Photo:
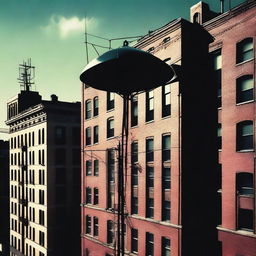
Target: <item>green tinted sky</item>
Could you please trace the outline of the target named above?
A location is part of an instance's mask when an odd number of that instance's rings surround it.
[[[0,0],[0,68],[1,72],[0,79],[0,128],[5,126],[4,122],[6,118],[6,101],[20,91],[17,81],[18,73],[18,65],[28,58],[32,58],[32,64],[36,66],[36,88],[45,99],[49,99],[51,94],[57,94],[62,101],[81,101],[79,75],[85,64],[84,27],[84,17],[86,12],[88,32],[108,38],[142,35],[165,24],[178,17],[189,18],[189,8],[199,1],[196,0],[85,0]],[[212,10],[219,10],[219,0],[206,0]],[[232,0],[232,6],[242,2],[242,0]],[[0,133],[0,139],[5,137]]]

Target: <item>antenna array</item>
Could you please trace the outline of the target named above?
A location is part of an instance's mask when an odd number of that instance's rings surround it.
[[[19,66],[19,76],[18,80],[21,88],[23,88],[24,91],[30,91],[31,87],[34,83],[33,81],[35,77],[35,67],[31,65],[31,59],[28,59],[27,62],[25,61],[24,60],[22,65],[21,63]]]

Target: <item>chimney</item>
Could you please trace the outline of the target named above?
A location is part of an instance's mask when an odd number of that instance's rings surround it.
[[[51,97],[51,101],[54,102],[58,102],[58,97],[54,94],[52,94]]]

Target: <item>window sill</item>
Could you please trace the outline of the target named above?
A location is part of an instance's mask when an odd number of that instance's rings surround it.
[[[130,127],[131,129],[138,128],[138,125],[135,125]]]
[[[238,150],[235,152],[240,153],[245,153],[254,152],[254,149],[245,149],[243,150]]]
[[[117,138],[117,136],[111,136],[113,137],[108,137],[107,140],[111,140]]]
[[[116,109],[114,108],[110,109],[109,108],[106,112],[108,113],[114,111]]]
[[[255,102],[253,101],[255,100],[251,100],[243,102],[239,103],[236,103],[236,106],[239,106],[251,103]]]
[[[236,65],[236,67],[242,65],[246,63],[254,60],[254,58],[252,58],[247,60],[246,60],[242,62],[236,63],[235,67]]]
[[[248,198],[254,198],[254,195],[252,194],[238,194],[239,197]]]
[[[162,120],[167,119],[171,117],[171,113],[170,115],[166,116],[163,117],[162,115]]]
[[[145,124],[149,124],[154,123],[154,120],[148,120],[150,121],[145,121]]]

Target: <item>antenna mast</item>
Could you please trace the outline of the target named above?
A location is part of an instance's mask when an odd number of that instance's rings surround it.
[[[26,61],[23,61],[23,64],[20,64],[19,67],[19,76],[18,80],[20,84],[21,89],[23,89],[23,91],[30,91],[31,87],[34,83],[33,81],[35,77],[35,67],[31,65],[31,59],[28,59],[26,63]]]

